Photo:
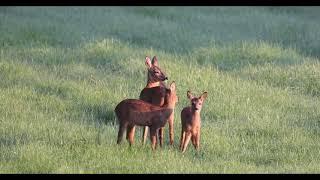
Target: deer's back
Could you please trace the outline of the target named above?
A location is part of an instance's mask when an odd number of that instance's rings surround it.
[[[122,115],[119,113],[128,113],[129,111],[138,112],[146,112],[154,110],[152,109],[157,109],[157,107],[151,104],[141,100],[135,99],[127,99],[122,101],[116,106],[115,111],[117,115]]]
[[[155,123],[159,124],[159,126],[162,126],[166,123],[161,120],[167,118],[162,118],[164,113],[165,114],[169,114],[173,111],[169,109],[165,109],[158,106],[153,105],[144,101],[136,99],[127,99],[122,101],[116,106],[115,111],[119,121],[126,121],[130,124],[134,125],[147,126],[155,125]]]
[[[164,104],[165,92],[165,87],[159,86],[150,88],[145,88],[141,91],[140,96],[140,100],[142,100],[146,102],[150,103],[154,105],[161,106]]]

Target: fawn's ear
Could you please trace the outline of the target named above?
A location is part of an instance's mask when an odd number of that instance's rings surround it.
[[[147,68],[151,68],[152,66],[150,58],[147,56],[146,55],[145,61],[146,59],[145,63],[147,67]]]
[[[188,90],[187,93],[187,97],[191,100],[195,97],[190,93],[192,92]]]
[[[204,92],[200,97],[200,99],[205,100],[207,96],[207,92]]]
[[[155,66],[159,67],[158,61],[155,55],[152,60],[152,65]]]
[[[173,81],[170,85],[170,89],[171,91],[175,91],[176,89],[175,81]]]

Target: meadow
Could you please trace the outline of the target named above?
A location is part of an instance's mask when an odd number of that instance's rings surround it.
[[[0,173],[178,173],[319,173],[320,167],[320,32],[320,7],[149,7],[0,7]],[[141,90],[146,86],[147,74],[144,59],[146,55],[158,57],[160,67],[168,74],[169,82],[176,81],[179,99],[175,111],[175,139],[173,148],[168,145],[168,125],[165,129],[165,146],[153,152],[149,140],[145,147],[141,145],[141,128],[136,129],[135,144],[130,148],[125,139],[120,146],[116,144],[118,125],[114,113],[115,106],[122,100],[128,98],[138,98]],[[178,149],[181,129],[180,114],[182,108],[188,105],[187,89],[198,95],[205,91],[209,93],[201,111],[202,123],[200,149],[198,153],[190,143],[187,150],[183,155]]]

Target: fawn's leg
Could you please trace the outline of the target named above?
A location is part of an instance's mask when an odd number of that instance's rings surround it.
[[[196,150],[199,150],[200,148],[200,128],[199,128],[197,133],[196,136]]]
[[[155,150],[156,148],[157,142],[156,144],[157,136],[157,129],[150,127],[150,137],[152,146],[152,150]]]
[[[130,146],[133,145],[134,141],[135,126],[128,126],[127,131],[127,135]]]
[[[163,129],[163,127],[159,129],[158,134],[159,138],[158,136],[160,147],[162,147],[163,143],[164,127]]]
[[[124,132],[126,128],[125,124],[121,124],[120,122],[119,128],[117,142],[117,144],[120,144],[122,140]]]
[[[186,149],[191,138],[191,134],[192,136],[191,132],[190,132],[186,133],[185,137],[186,135],[185,140],[183,146],[182,153],[184,153]]]
[[[196,134],[192,134],[191,139],[192,145],[193,143],[194,148],[198,147],[197,146],[196,143],[197,145],[196,140]]]
[[[173,145],[174,139],[174,110],[169,117],[168,124],[169,122],[169,131],[170,145]]]
[[[130,126],[127,126],[126,135],[126,139],[129,140],[129,138]]]
[[[144,126],[143,129],[143,133],[142,142],[143,146],[146,142],[147,137],[148,133],[148,126]]]
[[[181,131],[180,144],[179,148],[182,152],[182,148],[185,140],[185,134],[186,134],[183,129],[183,127]]]

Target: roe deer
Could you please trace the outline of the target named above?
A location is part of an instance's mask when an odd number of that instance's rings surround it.
[[[141,100],[135,99],[127,99],[122,101],[116,106],[115,111],[117,118],[119,122],[119,128],[118,135],[117,144],[120,144],[125,130],[127,130],[127,140],[129,141],[130,147],[133,143],[134,139],[134,128],[137,124],[137,126],[148,126],[150,129],[150,137],[152,144],[153,151],[156,147],[156,137],[157,133],[161,127],[164,127],[168,120],[168,118],[171,114],[173,110],[178,99],[176,93],[176,89],[175,82],[172,82],[169,89],[166,88],[165,99],[165,103],[161,106],[157,106],[147,102]]]
[[[192,143],[196,150],[199,150],[200,144],[200,131],[201,123],[200,112],[202,108],[203,103],[207,96],[207,92],[205,92],[199,97],[194,97],[191,93],[189,90],[187,93],[187,97],[189,98],[191,102],[191,106],[185,107],[181,112],[181,123],[182,127],[180,143],[180,150],[184,153],[186,149],[191,138]]]
[[[163,82],[164,81],[168,79],[163,72],[159,67],[158,61],[155,55],[152,60],[152,62],[148,56],[147,55],[145,63],[148,69],[148,75],[147,84],[145,88],[141,91],[139,100],[140,99],[144,101],[158,106],[162,106],[164,104],[165,90],[165,86]],[[168,123],[169,121],[169,131],[170,143],[172,146],[173,142],[173,126],[174,110],[169,117]],[[148,130],[148,126],[145,126],[143,130],[142,143],[145,144],[147,138]],[[163,142],[163,131],[164,133],[163,126],[159,131],[159,136],[160,146],[162,146]]]

